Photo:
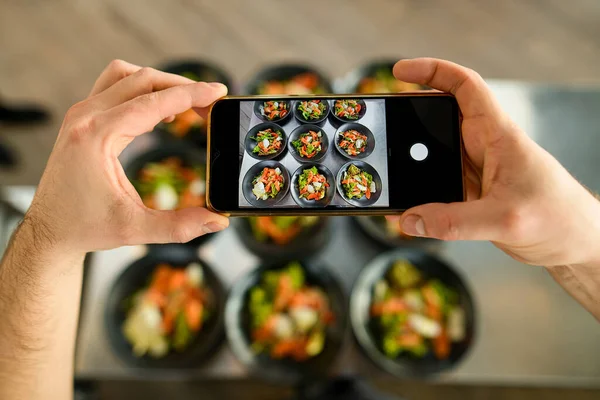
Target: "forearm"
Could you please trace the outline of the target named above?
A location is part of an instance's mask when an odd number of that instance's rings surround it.
[[[0,265],[0,313],[2,320],[0,327],[0,399],[69,399],[72,395],[74,345],[81,290],[83,254],[63,249],[46,235],[41,226],[35,226],[35,222],[27,218],[15,235]]]

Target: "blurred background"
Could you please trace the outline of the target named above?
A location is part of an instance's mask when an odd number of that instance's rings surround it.
[[[591,399],[600,397],[600,332],[597,322],[557,287],[543,270],[521,265],[486,243],[442,243],[408,240],[381,219],[331,218],[318,220],[236,220],[229,231],[185,245],[125,248],[90,255],[87,261],[76,360],[77,394],[86,399],[155,398],[315,398],[317,391],[294,390],[311,375],[293,363],[279,367],[288,375],[279,383],[270,359],[249,357],[240,338],[245,335],[244,302],[252,285],[258,285],[268,268],[287,269],[298,258],[308,282],[324,290],[338,319],[322,352],[332,359],[316,364],[319,382],[325,377],[365,378],[370,389],[354,388],[350,392],[368,391],[369,398],[384,398],[369,392],[371,387],[410,399]],[[389,64],[397,59],[424,56],[448,59],[477,70],[488,82],[512,117],[591,189],[600,192],[599,161],[594,149],[600,148],[600,3],[596,0],[532,0],[482,1],[468,0],[274,1],[146,0],[64,1],[5,0],[0,2],[0,200],[0,251],[30,201],[68,107],[86,97],[97,76],[113,58],[206,80],[228,82],[231,94],[332,92],[337,93],[396,91],[415,88],[389,83]],[[401,355],[391,366],[369,342],[379,343],[359,312],[347,308],[370,306],[349,303],[353,290],[373,293],[376,278],[384,279],[396,261],[413,263],[423,283],[409,289],[420,290],[437,278],[458,296],[452,305],[462,309],[464,332],[447,357],[417,354]],[[132,315],[120,303],[142,288],[164,262],[176,270],[184,268],[197,284],[197,264],[214,301],[201,338],[164,358],[133,353],[131,337],[122,332],[125,321]],[[176,157],[177,168],[192,168],[202,181],[205,140],[203,122],[187,115],[133,143],[121,159],[131,180],[141,179],[147,165]],[[361,271],[380,271],[369,278]],[[356,243],[348,252],[346,242]]]

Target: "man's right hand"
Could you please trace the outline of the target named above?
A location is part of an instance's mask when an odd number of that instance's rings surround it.
[[[401,60],[394,66],[394,74],[399,80],[426,85],[455,95],[463,114],[462,132],[466,155],[466,177],[467,201],[461,203],[421,205],[408,210],[399,217],[402,229],[406,234],[448,240],[488,240],[517,260],[526,263],[545,266],[551,274],[567,291],[600,320],[600,208],[600,202],[562,167],[559,162],[527,136],[502,110],[487,85],[476,72],[447,61],[432,59]]]
[[[531,264],[550,266],[600,261],[600,202],[562,167],[559,162],[527,136],[502,110],[487,85],[476,72],[447,61],[432,59],[415,59],[398,61],[394,69],[395,76],[402,80],[426,85],[455,95],[463,114],[462,132],[466,154],[466,175],[467,201],[462,203],[423,205],[409,209],[402,215],[400,223],[404,232],[416,236],[423,236],[445,240],[489,240],[518,260]]]

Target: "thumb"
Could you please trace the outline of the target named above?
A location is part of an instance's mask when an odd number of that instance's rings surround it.
[[[148,209],[140,216],[139,229],[136,241],[140,243],[185,243],[191,240],[208,233],[217,232],[226,228],[229,224],[228,218],[211,212],[204,208],[198,207],[193,207],[174,211],[160,211]]]
[[[495,240],[499,235],[501,224],[500,213],[495,209],[494,205],[484,200],[476,200],[470,202],[445,204],[441,203],[434,203],[418,206],[405,211],[401,217],[400,222],[402,230],[407,235],[433,238],[443,240]]]

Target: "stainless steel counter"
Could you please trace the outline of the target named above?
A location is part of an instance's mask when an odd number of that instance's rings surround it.
[[[528,266],[518,263],[488,243],[478,242],[446,243],[431,250],[449,262],[465,277],[473,293],[476,304],[478,327],[475,344],[464,360],[456,369],[434,378],[449,382],[592,387],[600,387],[600,324],[564,292],[542,268]],[[537,86],[507,82],[491,82],[492,87],[506,110],[534,139],[554,155],[584,184],[594,191],[600,191],[600,89]],[[145,251],[143,247],[126,247],[96,254],[90,266],[76,354],[76,374],[80,377],[120,377],[137,375],[139,371],[127,368],[111,351],[106,338],[103,322],[103,306],[109,286],[121,270]],[[319,259],[332,268],[348,292],[363,264],[378,254],[382,249],[364,244],[350,252],[337,252],[353,229],[347,218],[335,218],[335,235]],[[233,231],[229,230],[218,235],[200,251],[201,257],[215,267],[228,286],[258,262],[241,244]],[[248,374],[224,344],[212,362],[201,369],[190,371],[194,377],[242,377]],[[344,352],[337,361],[336,373],[356,373],[368,376],[383,376],[358,350],[349,333]],[[140,148],[149,144],[147,140],[138,144]],[[163,378],[177,376],[160,373]]]

